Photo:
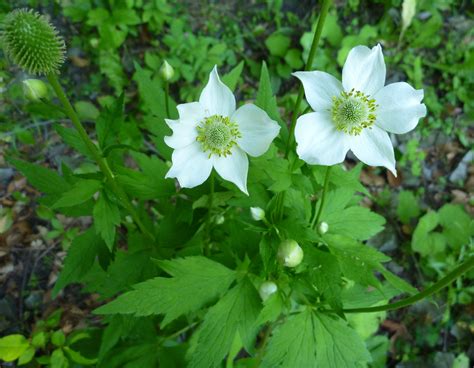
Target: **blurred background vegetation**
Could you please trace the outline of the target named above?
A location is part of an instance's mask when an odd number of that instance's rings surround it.
[[[327,20],[313,68],[339,76],[348,51],[355,45],[382,45],[387,65],[387,83],[406,80],[416,88],[424,89],[428,115],[413,132],[396,138],[394,142],[400,175],[396,178],[382,168],[363,168],[362,180],[372,193],[365,203],[388,219],[386,229],[371,244],[394,258],[389,267],[417,287],[423,287],[438,279],[460,262],[472,248],[474,189],[473,145],[474,137],[474,9],[471,1],[439,0],[335,0]],[[143,76],[160,85],[159,69],[166,58],[175,71],[170,89],[172,98],[179,103],[195,100],[212,67],[217,64],[222,74],[243,68],[242,80],[237,89],[238,100],[252,100],[263,60],[267,63],[282,116],[288,121],[296,95],[297,81],[291,77],[291,72],[302,69],[308,53],[320,3],[308,0],[186,1],[156,0],[7,0],[0,3],[0,19],[13,8],[30,7],[48,16],[66,40],[69,58],[61,73],[68,92],[84,122],[93,122],[99,115],[98,107],[109,106],[124,90],[128,114],[122,139],[148,155],[167,150],[161,139],[165,127],[157,124],[153,109],[153,96]],[[87,173],[87,166],[61,140],[62,131],[53,124],[66,119],[61,111],[24,98],[21,82],[29,76],[10,65],[4,57],[0,58],[0,336],[16,332],[28,334],[36,324],[54,320],[50,328],[69,333],[74,329],[99,324],[89,311],[97,305],[93,294],[81,294],[78,287],[70,287],[56,299],[51,299],[51,290],[70,242],[83,226],[80,219],[67,219],[38,204],[38,194],[4,161],[7,154],[18,156],[56,168],[64,164]],[[375,359],[372,367],[468,367],[474,355],[474,286],[464,287],[460,281],[437,295],[437,303],[423,302],[407,309],[394,312],[351,316],[351,322],[366,340]],[[355,164],[349,155],[348,166]],[[473,271],[466,278],[474,279]]]

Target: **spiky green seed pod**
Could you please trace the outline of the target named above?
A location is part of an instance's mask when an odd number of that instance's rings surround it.
[[[29,73],[34,74],[43,75],[53,73],[57,73],[64,61],[65,53],[65,45],[64,41],[53,26],[49,23],[45,17],[31,10],[25,9],[17,9],[8,14],[5,18],[2,26],[1,37],[6,53],[12,60],[17,65]]]

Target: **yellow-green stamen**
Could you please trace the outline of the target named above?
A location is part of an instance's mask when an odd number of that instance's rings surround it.
[[[209,153],[209,157],[213,154],[224,157],[230,154],[233,146],[237,144],[236,140],[241,137],[240,132],[236,123],[231,121],[229,117],[225,117],[220,115],[212,115],[212,116],[204,118],[197,127],[198,133],[196,140],[201,143],[203,151]]]
[[[375,113],[377,106],[374,99],[370,99],[367,95],[362,92],[353,89],[349,92],[345,92],[343,91],[339,97],[333,97],[332,114],[332,119],[337,130],[353,135],[359,135],[364,128],[370,128],[375,123],[376,117]]]

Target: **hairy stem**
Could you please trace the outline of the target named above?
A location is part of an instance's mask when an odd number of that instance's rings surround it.
[[[324,25],[332,0],[324,0],[322,5],[321,10],[318,21],[314,34],[311,47],[305,67],[306,71],[311,69],[314,60],[317,47],[319,43]],[[297,99],[293,111],[289,134],[287,142],[286,147],[285,157],[287,158],[289,154],[290,148],[293,142],[294,134],[295,127],[297,118],[299,113],[299,108],[303,98],[304,94],[303,84],[300,84]]]
[[[58,98],[63,106],[66,114],[70,119],[81,138],[99,167],[111,189],[120,201],[122,205],[130,214],[136,224],[143,234],[144,234],[154,241],[154,236],[148,230],[141,221],[135,208],[130,201],[127,195],[116,179],[106,159],[102,155],[97,146],[92,142],[70,102],[63,90],[55,74],[49,73],[47,77]]]
[[[321,198],[321,202],[318,210],[317,213],[315,212],[313,219],[311,223],[311,228],[312,228],[319,223],[319,220],[325,203],[326,195],[328,189],[331,166],[327,166],[326,172],[324,180],[323,189]]]
[[[166,80],[165,82],[165,106],[166,116],[169,120],[170,117],[169,104],[169,84]]]
[[[474,268],[474,256],[471,256],[468,260],[463,263],[437,282],[423,291],[410,297],[401,300],[396,302],[384,305],[371,307],[342,309],[344,313],[370,313],[382,311],[396,310],[410,305],[434,294],[454,281],[463,274]]]
[[[214,174],[215,173],[211,172],[210,179],[210,190],[208,198],[208,212],[206,220],[205,229],[206,227],[206,239],[207,243],[205,251],[206,255],[208,256],[210,255],[211,247],[211,236],[210,238],[211,223],[212,215],[213,201],[215,186],[215,181]]]

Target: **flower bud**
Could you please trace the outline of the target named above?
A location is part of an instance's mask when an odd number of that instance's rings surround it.
[[[260,221],[264,219],[265,217],[265,212],[262,208],[258,207],[251,207],[250,210],[252,218],[256,221]]]
[[[277,291],[277,286],[274,282],[270,281],[264,281],[260,286],[259,290],[259,294],[262,300],[265,301],[269,299],[269,297]]]
[[[220,225],[224,223],[225,221],[225,217],[222,215],[217,215],[215,219],[215,223],[216,225]]]
[[[173,78],[174,74],[174,70],[172,66],[165,60],[162,65],[160,69],[160,74],[163,79],[164,80],[168,82]]]
[[[36,79],[27,79],[22,82],[23,84],[23,92],[26,98],[31,101],[37,101],[48,96],[48,89],[46,85],[42,80]]]
[[[329,226],[328,223],[324,222],[319,223],[318,227],[318,231],[320,235],[324,235],[329,230]]]
[[[281,242],[278,249],[278,257],[283,264],[287,267],[294,267],[298,266],[301,262],[303,258],[304,254],[302,249],[299,245],[295,240],[286,240]]]
[[[47,21],[45,17],[31,10],[25,9],[18,9],[9,13],[4,20],[1,35],[2,40],[6,53],[12,60],[16,64],[29,73],[34,74],[44,74],[57,73],[64,61],[65,47],[64,40],[58,34],[55,28]]]

